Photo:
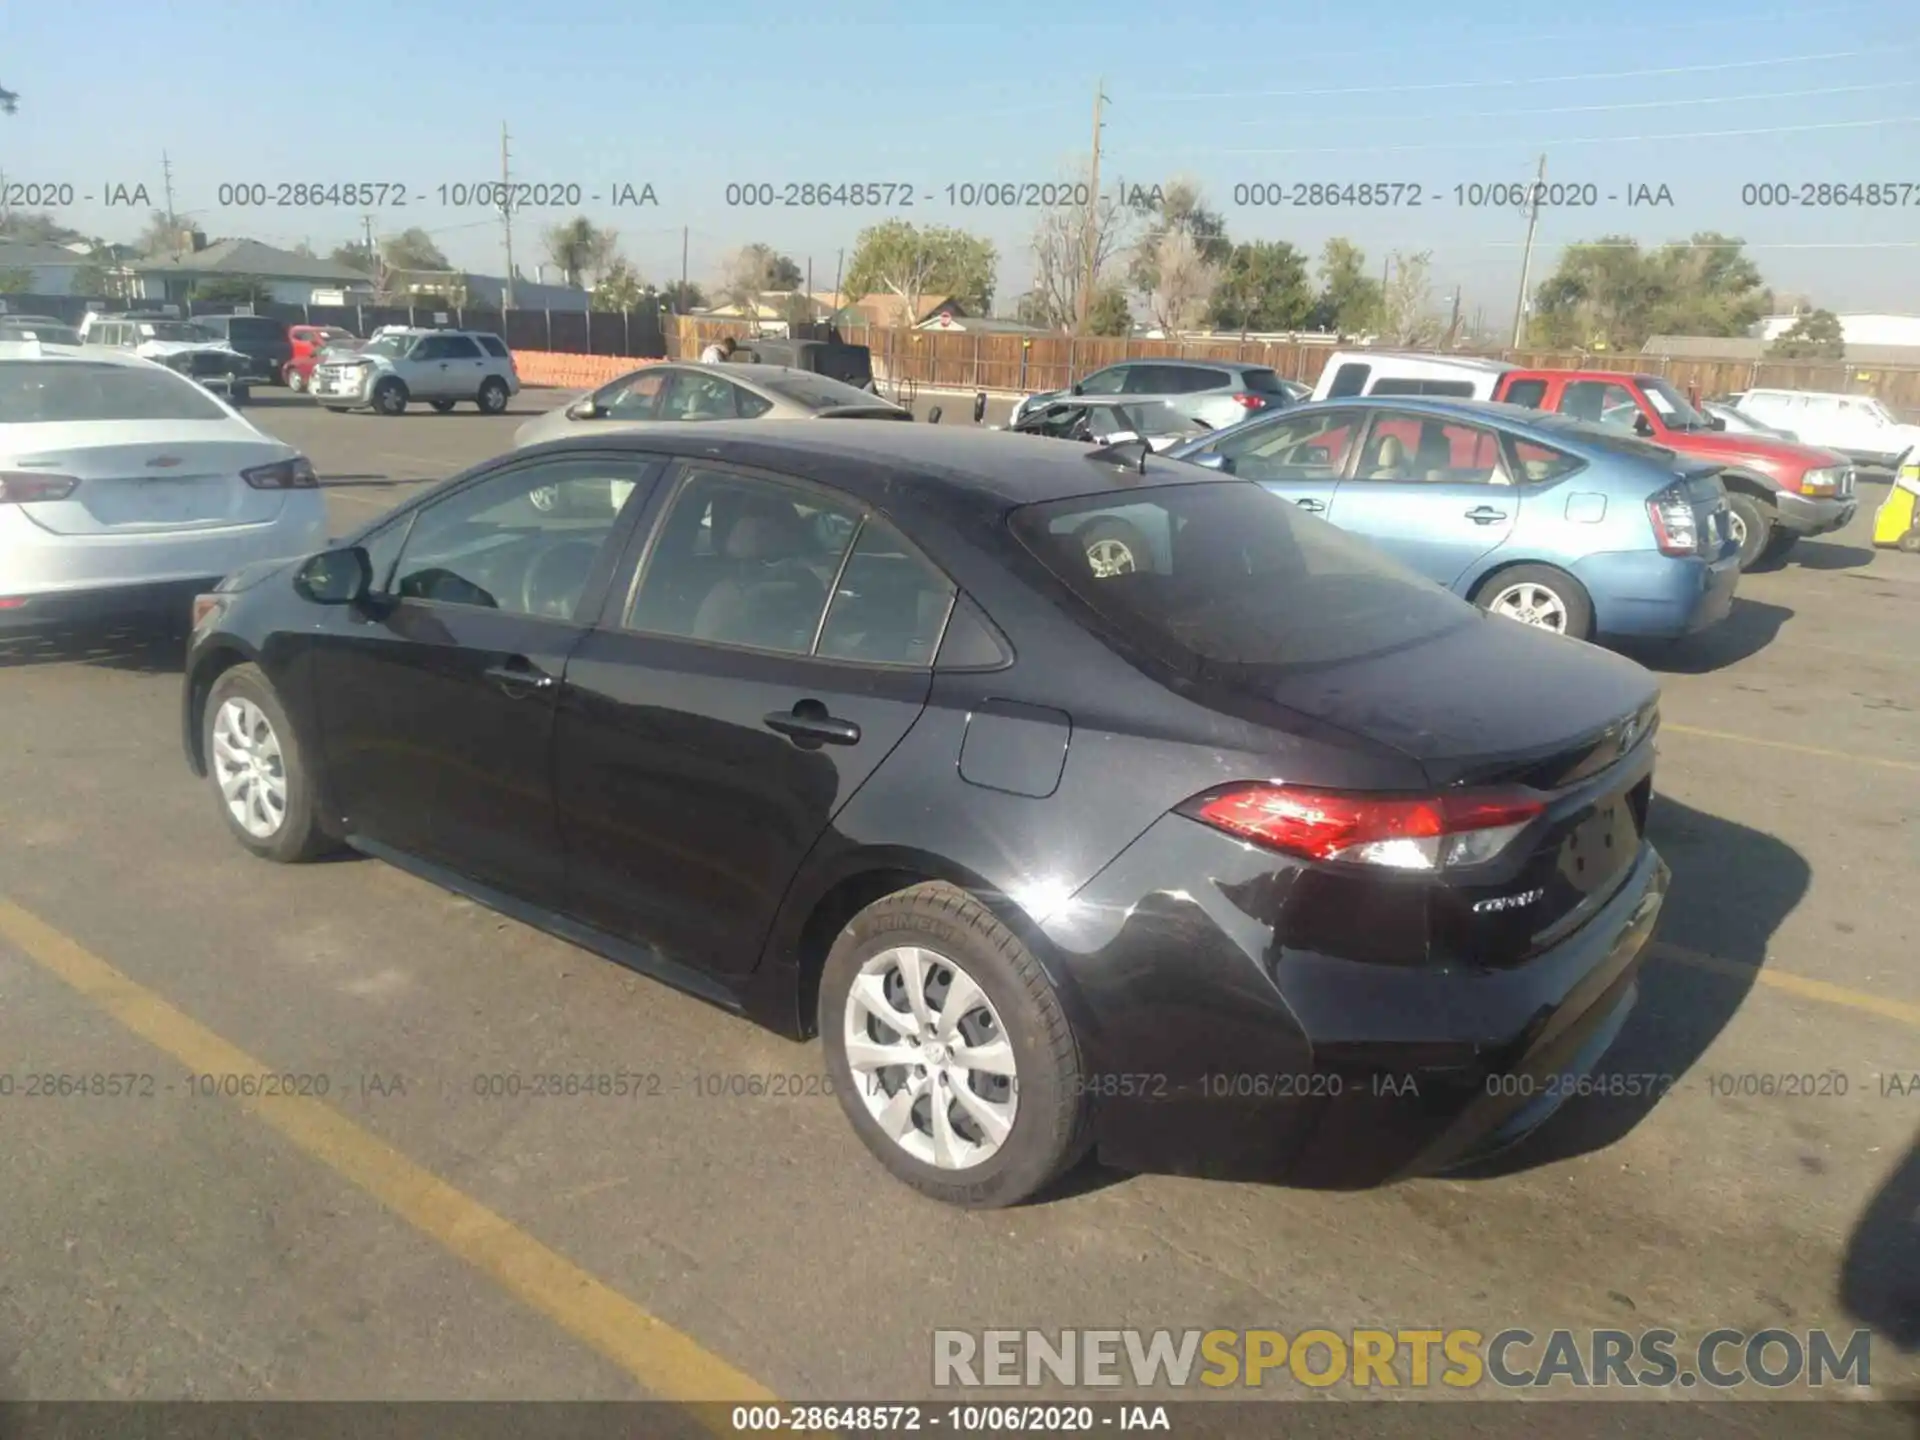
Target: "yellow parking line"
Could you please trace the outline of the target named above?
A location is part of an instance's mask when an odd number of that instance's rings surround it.
[[[334,1110],[306,1097],[273,1096],[241,1099],[239,1103],[310,1155],[623,1369],[654,1398],[673,1401],[766,1403],[775,1397],[756,1381]],[[0,933],[40,966],[112,1015],[124,1026],[197,1073],[269,1074],[274,1072],[34,915],[0,899]],[[696,1404],[692,1414],[718,1433],[733,1433],[724,1411]]]
[[[1845,760],[1888,768],[1920,773],[1920,762],[1915,762],[1853,753],[1792,742],[1773,740],[1736,733],[1663,721],[1661,731],[1748,744],[1821,757]]]
[[[1872,1014],[1920,1028],[1920,1005],[1872,994],[1766,966],[1752,966],[1657,940],[1648,948],[1658,958],[1670,959],[1704,971],[1754,983],[1806,999]]]

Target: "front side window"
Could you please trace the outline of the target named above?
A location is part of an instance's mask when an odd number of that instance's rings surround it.
[[[473,340],[464,336],[440,336],[441,352],[439,358],[446,360],[468,360],[480,358],[482,353]]]
[[[1500,459],[1498,439],[1493,432],[1472,426],[1413,414],[1390,412],[1376,417],[1354,479],[1359,480],[1468,484],[1509,483]]]
[[[1640,414],[1638,403],[1632,391],[1621,384],[1597,381],[1574,381],[1565,384],[1558,407],[1558,412],[1576,419],[1631,433]]]
[[[661,394],[671,373],[663,370],[647,370],[615,382],[595,395],[595,404],[611,417],[630,420],[651,418],[655,414]]]
[[[659,416],[663,420],[695,422],[738,418],[737,389],[732,383],[710,372],[684,370],[673,373],[661,402]]]
[[[419,511],[394,570],[391,592],[396,598],[501,610],[511,613],[557,619],[573,619],[592,570],[621,510],[645,473],[643,464],[601,456],[530,464],[481,480]]]
[[[815,652],[821,658],[881,665],[926,667],[932,665],[956,591],[945,575],[916,553],[889,524],[870,516],[861,528],[834,591]]]
[[[20,424],[152,420],[225,420],[228,413],[191,381],[162,369],[75,360],[70,362],[0,361],[0,424]]]
[[[654,541],[625,624],[628,629],[712,643],[799,655],[810,654],[834,583],[861,517],[857,506],[829,501],[816,492],[715,468],[690,466]]]
[[[1009,518],[1015,537],[1085,609],[1095,626],[1190,673],[1198,668],[1252,671],[1347,660],[1394,650],[1475,622],[1476,609],[1404,567],[1362,539],[1306,515],[1256,486],[1223,482],[1160,486],[1116,498],[1095,496],[1022,507]],[[1125,524],[1149,540],[1144,562],[1128,567],[1101,566],[1084,537],[1099,524]]]
[[[1225,470],[1241,478],[1260,482],[1335,478],[1344,472],[1350,448],[1359,428],[1359,418],[1353,411],[1284,412],[1272,422],[1239,428],[1208,449],[1225,457]]]
[[[416,362],[439,361],[449,358],[446,338],[437,335],[423,338],[414,347],[409,358]]]

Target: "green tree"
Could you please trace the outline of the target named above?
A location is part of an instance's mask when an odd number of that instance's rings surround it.
[[[17,113],[19,95],[15,93],[0,87],[0,113],[12,115]]]
[[[648,292],[639,275],[625,259],[617,257],[610,262],[592,290],[594,308],[609,311],[631,311],[644,308]]]
[[[236,304],[258,306],[272,302],[271,292],[264,281],[250,277],[216,277],[196,283],[191,292],[191,300],[225,304]]]
[[[428,272],[447,272],[455,268],[424,228],[412,227],[393,235],[386,237],[380,242],[381,253],[386,265],[394,269]]]
[[[1653,333],[1743,336],[1771,309],[1771,295],[1756,264],[1743,251],[1743,241],[1714,232],[1698,232],[1687,241],[1666,244],[1649,259],[1656,299],[1650,318]]]
[[[335,247],[328,256],[332,262],[354,269],[371,277],[379,271],[377,253],[369,248],[364,241],[351,241]]]
[[[1381,323],[1382,295],[1380,282],[1367,274],[1366,256],[1353,242],[1342,237],[1332,237],[1323,248],[1317,271],[1321,289],[1312,318],[1315,328],[1352,336],[1375,329]]]
[[[567,285],[578,288],[589,278],[599,275],[617,259],[618,236],[614,230],[596,226],[583,214],[549,228],[543,237],[547,257],[562,271]]]
[[[1843,328],[1837,316],[1829,310],[1817,309],[1799,316],[1791,327],[1774,340],[1768,350],[1768,357],[1782,359],[1842,359],[1845,352]]]
[[[34,293],[34,277],[31,270],[21,267],[0,268],[0,294],[15,295],[24,295]]]
[[[1227,236],[1224,216],[1207,208],[1202,189],[1195,180],[1177,178],[1155,189],[1136,188],[1131,195],[1133,213],[1144,225],[1129,261],[1128,278],[1136,292],[1149,296],[1162,289],[1162,265],[1169,248],[1162,243],[1171,235],[1181,235],[1191,242],[1191,254],[1203,266],[1214,269],[1225,264],[1233,248]]]
[[[1104,282],[1095,292],[1090,302],[1087,323],[1089,334],[1100,337],[1124,337],[1131,334],[1134,322],[1125,287],[1118,282]]]
[[[57,223],[50,213],[17,211],[0,215],[0,237],[28,243],[64,244],[85,238],[82,233]]]
[[[920,318],[923,298],[929,295],[945,295],[973,314],[985,314],[990,308],[996,281],[998,254],[991,242],[955,227],[931,226],[920,228],[905,220],[891,220],[865,229],[858,235],[844,284],[846,293],[855,297],[873,292],[897,296],[911,324]]]
[[[1765,314],[1771,300],[1758,269],[1742,250],[1742,241],[1704,231],[1685,242],[1674,242],[1648,254],[1633,238],[1616,234],[1567,247],[1553,275],[1536,290],[1528,338],[1546,346],[1636,350],[1654,333],[1742,336]]]
[[[660,290],[660,297],[674,314],[685,314],[708,307],[707,299],[701,287],[696,283],[688,281],[673,281]]]
[[[1309,288],[1306,259],[1286,241],[1254,241],[1234,245],[1213,292],[1209,318],[1217,328],[1243,331],[1289,331],[1303,328],[1310,320],[1315,300]]]
[[[150,213],[135,244],[141,255],[150,256],[173,252],[181,248],[183,227],[179,223],[177,217],[170,217],[166,212],[155,210]]]
[[[117,298],[118,286],[103,265],[90,261],[77,266],[70,280],[70,294],[90,298]]]

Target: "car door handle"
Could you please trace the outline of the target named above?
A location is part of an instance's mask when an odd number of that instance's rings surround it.
[[[1295,501],[1297,507],[1305,511],[1316,513],[1324,511],[1327,507],[1324,502],[1311,498],[1305,498]]]
[[[1490,524],[1507,518],[1506,512],[1490,506],[1483,505],[1465,512],[1466,517],[1478,524]]]
[[[487,667],[482,673],[485,678],[493,683],[511,698],[521,698],[525,695],[550,689],[556,682],[556,677],[538,668],[524,657],[515,656],[504,662]]]
[[[784,735],[797,744],[810,748],[822,744],[853,745],[861,739],[861,729],[856,723],[831,716],[819,701],[801,700],[790,711],[769,713],[762,722],[769,728]]]

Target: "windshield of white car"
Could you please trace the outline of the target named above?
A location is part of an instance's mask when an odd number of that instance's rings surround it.
[[[194,383],[157,367],[79,362],[35,361],[0,361],[0,423],[25,424],[157,420],[221,420],[228,413]]]
[[[1686,398],[1665,381],[1658,379],[1643,379],[1640,383],[1643,391],[1670,428],[1683,431],[1707,430],[1712,428],[1710,421],[1690,404]]]

